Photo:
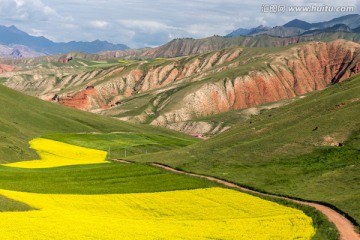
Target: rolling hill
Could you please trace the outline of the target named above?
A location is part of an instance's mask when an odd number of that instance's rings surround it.
[[[163,126],[193,134],[214,134],[227,128],[226,124],[203,121],[204,117],[239,109],[253,107],[262,104],[289,99],[314,91],[323,90],[328,86],[344,80],[360,71],[359,44],[340,40],[326,43],[316,42],[299,44],[283,48],[229,48],[205,54],[171,59],[156,59],[144,61],[125,60],[101,61],[92,61],[77,59],[65,64],[61,63],[44,64],[26,67],[23,71],[3,74],[4,84],[10,87],[47,100],[54,98],[59,103],[67,106],[95,112],[129,121]]]
[[[0,103],[2,107],[0,114],[0,123],[1,127],[0,136],[0,163],[12,162],[22,160],[36,158],[37,156],[33,150],[29,149],[29,141],[34,138],[49,134],[91,132],[98,132],[105,133],[116,132],[139,133],[157,136],[163,138],[152,140],[156,143],[161,142],[166,150],[180,146],[172,143],[167,147],[167,139],[176,139],[186,145],[193,143],[196,139],[174,132],[170,132],[166,130],[142,125],[136,125],[97,115],[64,107],[34,98],[15,91],[0,85]],[[107,136],[109,142],[116,140],[116,135]],[[152,150],[160,150],[163,148],[160,147]],[[105,149],[110,145],[106,145]]]
[[[238,119],[231,129],[209,140],[181,149],[162,154],[153,154],[144,159],[139,156],[130,159],[143,162],[154,161],[169,165],[187,171],[211,175],[263,191],[310,200],[325,202],[334,206],[349,215],[359,224],[360,220],[359,208],[360,196],[359,180],[360,156],[360,76],[356,75],[342,83],[334,85],[320,92],[311,93],[283,107],[276,109],[263,109],[250,118]],[[213,116],[213,119],[228,121],[223,115]],[[232,115],[239,115],[242,111],[233,111]]]
[[[317,213],[308,208],[278,200],[279,204],[248,194],[220,187],[215,183],[200,179],[164,171],[158,168],[141,164],[130,164],[108,163],[104,161],[105,151],[86,149],[39,137],[32,147],[37,150],[43,161],[25,161],[15,165],[0,165],[0,208],[2,239],[13,239],[19,237],[23,239],[62,239],[76,239],[101,238],[112,239],[120,234],[128,239],[148,237],[151,231],[151,238],[162,237],[173,240],[181,233],[183,238],[207,239],[215,236],[220,239],[235,238],[246,236],[293,238],[309,238],[313,236],[317,239],[326,236],[336,237],[336,230]],[[88,134],[52,134],[50,137],[67,141],[75,141],[78,145],[95,143],[97,148],[101,148],[100,141],[112,142],[111,136],[120,135],[117,144],[131,144],[132,140],[139,144],[139,139],[131,139],[132,135],[145,136],[144,141],[155,140],[148,138],[149,134],[161,136],[165,139],[156,145],[175,148],[180,141],[187,142],[185,146],[197,141],[173,132],[146,126],[134,125],[56,105],[39,100],[0,86],[0,102],[3,106],[0,116],[1,131],[0,146],[0,163],[7,163],[7,160],[19,160],[5,149],[18,150],[21,157],[35,157],[22,149],[21,144],[28,138],[34,138],[37,134],[64,133],[86,131]],[[99,223],[96,228],[89,231],[89,224]],[[106,134],[98,134],[90,131],[104,131]],[[115,130],[121,132],[113,133],[106,132]],[[65,160],[67,166],[63,166]]]

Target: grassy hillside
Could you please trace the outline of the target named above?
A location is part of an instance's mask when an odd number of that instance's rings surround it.
[[[111,133],[109,134],[55,134],[44,136],[45,138],[80,146],[94,149],[103,150],[108,152],[108,159],[128,157],[134,155],[144,154],[184,147],[200,141],[195,138],[187,138],[165,134],[143,133]]]
[[[181,138],[185,141],[189,140],[188,144],[197,141],[188,136],[159,128],[152,127],[141,125],[136,125],[97,115],[64,107],[59,105],[46,102],[40,100],[20,93],[0,85],[0,102],[1,106],[0,117],[0,163],[10,162],[28,159],[36,158],[35,152],[28,148],[28,143],[31,139],[45,135],[63,133],[96,132],[102,132],[106,133],[113,132],[121,132],[146,133]]]
[[[264,191],[330,203],[348,214],[360,224],[360,183],[359,179],[360,163],[360,76],[358,75],[340,84],[334,85],[323,91],[310,94],[282,108],[269,110],[262,110],[260,114],[237,124],[231,129],[210,140],[164,154],[153,154],[144,158],[140,156],[131,158],[135,160],[160,162],[189,171],[211,175],[229,180]]]
[[[49,138],[84,146],[97,148],[106,150],[107,146],[118,149],[120,154],[123,146],[132,146],[135,150],[130,154],[139,154],[143,146],[153,147],[152,151],[167,150],[186,146],[196,141],[192,138],[173,132],[152,127],[139,125],[132,125],[115,120],[63,107],[20,94],[16,92],[0,86],[0,101],[6,108],[1,112],[2,136],[6,141],[0,141],[2,150],[7,150],[10,154],[5,151],[1,151],[1,156],[6,160],[17,160],[16,157],[23,159],[30,157],[35,157],[33,153],[27,149],[28,145],[27,141],[35,137],[45,135]],[[0,166],[0,189],[6,189],[27,192],[53,194],[57,193],[70,194],[96,194],[154,192],[184,189],[193,189],[213,186],[213,184],[205,181],[170,173],[148,166],[134,164],[133,165],[109,164],[103,164],[63,167],[47,169],[23,169]],[[0,211],[25,211],[32,209],[25,204],[0,197]],[[317,234],[336,235],[335,230],[327,231],[327,223],[321,223],[325,220],[314,213],[309,214],[319,218],[314,220],[317,228],[319,223],[326,225]],[[17,147],[21,152],[15,152],[9,146]],[[93,132],[92,134],[73,134],[80,132]],[[206,148],[199,148],[199,154]],[[154,157],[147,160],[158,161]],[[308,214],[311,210],[303,208]],[[156,156],[151,154],[138,156]],[[166,153],[162,151],[163,155],[169,157]],[[176,155],[174,159],[179,160]],[[7,141],[9,138],[12,142]],[[98,134],[94,132],[102,132]]]

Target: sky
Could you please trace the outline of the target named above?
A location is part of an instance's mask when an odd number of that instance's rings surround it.
[[[340,1],[328,0],[314,0],[310,1],[304,0],[264,0],[260,1],[248,0],[117,0],[0,0],[0,25],[8,26],[13,25],[33,36],[44,36],[56,42],[105,40],[114,43],[123,43],[132,48],[152,47],[161,45],[175,38],[202,38],[217,35],[225,35],[238,28],[250,28],[263,25],[272,27],[282,25],[295,18],[310,22],[318,22],[348,14],[360,13],[360,0],[344,0]],[[354,7],[354,11],[347,11],[299,12],[293,13],[288,8],[292,6],[349,6]],[[285,4],[285,10],[278,9]],[[271,5],[273,10],[269,11]]]

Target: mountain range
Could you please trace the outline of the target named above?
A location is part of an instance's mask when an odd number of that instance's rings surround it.
[[[283,25],[271,28],[262,25],[251,29],[240,28],[236,30],[224,37],[215,36],[203,39],[193,39],[189,38],[177,39],[156,48],[131,49],[123,44],[113,44],[106,41],[80,42],[73,41],[65,43],[56,43],[44,37],[35,37],[13,26],[8,27],[0,25],[0,57],[4,58],[18,59],[69,53],[70,52],[81,52],[87,54],[96,54],[87,58],[94,60],[104,60],[114,58],[135,58],[146,59],[160,57],[172,57],[185,56],[195,54],[200,54],[228,47],[236,46],[249,47],[271,47],[286,46],[295,43],[316,40],[334,40],[340,38],[356,42],[360,42],[360,15],[356,14],[351,14],[323,22],[311,23],[301,20],[295,19]]]
[[[0,46],[0,56],[15,57],[33,57],[43,55],[49,55],[65,53],[74,51],[78,51],[88,53],[95,53],[103,51],[112,50],[124,50],[130,48],[123,44],[113,44],[106,41],[102,41],[98,40],[90,42],[79,42],[73,41],[60,43],[54,42],[42,36],[38,37],[32,36],[25,32],[20,30],[14,26],[7,27],[0,25],[0,44],[4,46]],[[1,51],[6,48],[10,48],[12,50],[6,51]],[[15,56],[10,55],[15,51]],[[9,52],[10,51],[10,54],[6,54]]]
[[[235,30],[227,35],[228,37],[245,36],[253,36],[261,34],[266,34],[271,36],[284,37],[291,37],[305,35],[311,33],[315,33],[311,31],[323,32],[322,31],[328,32],[335,31],[359,32],[360,22],[360,14],[351,14],[349,15],[343,16],[327,21],[315,23],[310,23],[299,19],[295,19],[281,26],[276,26],[272,28],[261,25],[257,27],[249,29],[241,28]],[[333,28],[336,26],[342,26],[342,28]]]
[[[36,153],[29,149],[28,140],[40,136],[51,136],[53,140],[77,139],[75,144],[91,144],[111,153],[111,158],[129,160],[133,163],[126,166],[136,167],[136,162],[149,163],[160,163],[190,172],[213,176],[264,192],[324,203],[348,218],[356,227],[360,221],[359,205],[360,201],[359,175],[360,167],[360,26],[359,15],[354,14],[320,23],[310,23],[296,19],[283,25],[272,28],[263,26],[253,29],[239,29],[245,36],[226,37],[216,36],[200,39],[175,39],[157,48],[131,49],[116,51],[106,51],[94,54],[75,52],[29,58],[24,57],[33,54],[47,55],[52,45],[43,37],[32,37],[14,27],[3,27],[15,36],[23,35],[28,42],[7,42],[0,49],[13,59],[0,59],[0,122],[0,163],[34,158]],[[317,223],[326,221],[314,215],[314,226],[317,232],[313,239],[339,239],[336,230],[325,225],[322,230]],[[8,171],[17,174],[23,171],[2,167],[2,182],[15,178],[4,174]],[[99,177],[102,192],[104,179],[113,185],[117,178]],[[72,43],[64,44],[68,46],[81,45],[82,49],[94,43]],[[30,169],[31,177],[42,180],[40,173]],[[63,172],[64,168],[40,171],[51,175],[57,171]],[[125,176],[132,181],[143,174],[131,178],[125,170]],[[52,188],[56,183],[69,181],[48,181]],[[0,195],[0,213],[5,201]],[[115,163],[108,168],[126,165]],[[98,167],[88,165],[88,169],[92,171]],[[87,185],[91,187],[91,182],[79,179]],[[22,93],[46,100],[41,101]],[[81,169],[76,165],[74,175]],[[154,145],[152,139],[161,139]],[[17,182],[8,186],[20,186]],[[114,151],[112,143],[119,148]],[[195,145],[186,145],[187,140]],[[40,48],[34,49],[36,42]],[[142,143],[142,135],[147,139]]]
[[[360,44],[343,40],[337,40],[330,42],[310,42],[297,44],[284,48],[247,48],[231,47],[205,53],[176,58],[158,58],[143,60],[118,60],[114,59],[105,61],[80,59],[80,55],[74,56],[74,60],[68,63],[50,62],[40,62],[33,66],[34,62],[30,63],[28,68],[4,76],[4,84],[9,87],[43,99],[55,99],[61,104],[71,107],[96,112],[129,121],[158,125],[190,133],[215,133],[227,127],[201,123],[194,120],[225,112],[291,98],[310,92],[324,89],[331,84],[339,82],[360,72]]]

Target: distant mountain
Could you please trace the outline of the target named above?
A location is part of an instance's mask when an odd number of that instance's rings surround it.
[[[334,26],[338,24],[344,24],[348,26],[348,27],[352,29],[360,27],[360,15],[358,14],[349,14],[351,15],[340,16],[342,17],[335,18],[329,21],[316,23],[312,24],[312,28],[316,28],[320,29],[327,28]]]
[[[290,28],[298,28],[302,29],[307,30],[311,28],[312,28],[312,24],[305,21],[299,20],[300,19],[295,19],[283,25],[283,27]]]
[[[356,33],[353,29],[353,32],[338,31],[332,32],[322,32],[315,34],[303,35],[292,37],[276,37],[265,34],[261,34],[254,36],[225,37],[215,36],[202,39],[195,39],[189,38],[179,39],[175,39],[161,46],[154,48],[132,49],[116,51],[107,51],[94,54],[88,54],[76,52],[73,52],[65,54],[25,59],[0,59],[0,63],[12,65],[31,63],[54,62],[58,62],[70,57],[92,61],[99,61],[108,60],[116,58],[129,59],[143,59],[166,58],[170,58],[208,53],[226,48],[237,47],[281,47],[303,42],[316,41],[328,41],[342,39],[358,43],[360,43],[360,33]]]
[[[246,36],[255,35],[259,33],[269,31],[267,30],[271,29],[270,27],[266,27],[266,26],[261,25],[255,28],[248,29],[242,28],[236,29],[236,30],[232,32],[225,36],[229,37],[244,36]]]
[[[289,27],[277,26],[275,27],[270,29],[266,31],[264,31],[254,34],[251,35],[255,36],[253,35],[265,34],[276,37],[291,37],[300,35],[306,30],[299,28],[293,27]]]
[[[309,35],[318,34],[322,32],[354,32],[351,28],[344,24],[337,24],[333,26],[328,28],[320,29],[310,30],[303,33],[301,34],[304,35]]]
[[[252,28],[250,32],[249,31],[248,35],[255,35],[262,32],[265,32],[271,29],[270,27],[266,27],[266,26],[261,25],[255,28]]]
[[[352,28],[353,32],[358,33],[360,33],[360,27],[354,29],[353,30]]]
[[[227,35],[229,37],[244,36],[248,35],[251,31],[251,29],[239,28],[237,29],[236,30],[232,32]]]
[[[0,45],[0,58],[28,58],[35,57],[44,56],[45,54],[33,51],[33,50],[28,48],[28,47],[20,45],[12,45],[8,46],[4,45]]]
[[[295,19],[287,23],[282,26],[278,26],[271,28],[261,26],[254,28],[250,29],[246,29],[240,28],[227,35],[228,37],[245,36],[252,36],[260,34],[266,34],[271,36],[282,37],[291,37],[298,36],[304,33],[309,34],[311,30],[315,34],[320,33],[322,30],[327,31],[348,31],[342,27],[337,29],[335,26],[342,25],[346,25],[350,29],[356,29],[360,27],[360,14],[351,14],[336,18],[329,21],[315,23],[311,23],[297,19]],[[244,30],[250,30],[247,32]],[[335,28],[331,29],[333,26]]]
[[[296,19],[289,22],[283,25],[283,27],[295,27],[300,28],[306,30],[323,29],[327,29],[340,24],[347,25],[350,29],[354,29],[355,28],[360,27],[360,15],[358,14],[349,14],[351,15],[347,15],[336,18],[333,19],[328,21],[315,23],[310,23],[300,20]]]
[[[103,51],[107,51],[122,50],[129,49],[129,47],[123,44],[113,44],[106,41],[101,41],[97,40],[92,42],[76,42],[74,41],[66,43],[56,43],[44,37],[38,37],[32,36],[27,33],[20,30],[13,26],[8,27],[0,25],[0,44],[11,46],[12,45],[22,45],[27,47],[37,52],[48,54],[59,54],[68,52],[79,51],[87,53],[95,53]]]
[[[319,41],[343,39],[355,42],[360,43],[360,34],[353,32],[320,32],[322,33],[303,36],[289,37],[276,37],[264,34],[260,34],[255,36],[223,37],[217,36],[201,39],[175,39],[166,44],[156,48],[144,49],[138,49],[122,51],[112,51],[99,53],[92,57],[97,60],[111,59],[116,57],[127,58],[147,59],[158,58],[170,58],[182,56],[186,56],[206,53],[232,47],[275,47],[288,46],[300,42]]]

